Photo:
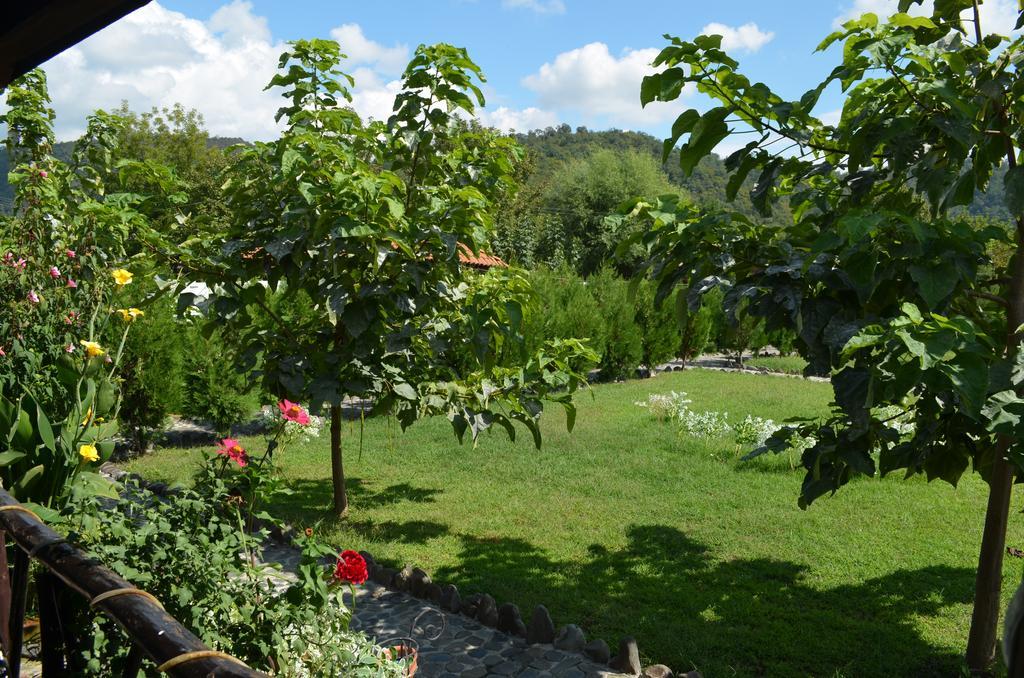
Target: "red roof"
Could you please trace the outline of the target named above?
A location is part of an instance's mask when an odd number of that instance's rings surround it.
[[[507,263],[497,256],[491,255],[481,250],[475,255],[467,245],[459,242],[459,261],[463,264],[483,269],[487,269],[496,267],[503,268],[508,268]]]

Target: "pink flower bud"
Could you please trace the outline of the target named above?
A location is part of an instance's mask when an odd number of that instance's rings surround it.
[[[39,303],[40,299],[38,295],[34,290],[30,290],[26,298],[32,303]]]
[[[7,355],[2,346],[0,346],[0,357],[4,357]]]
[[[72,258],[72,259],[76,257],[76,253],[75,250],[71,249],[67,249],[66,251],[66,255],[68,258]]]
[[[40,170],[39,172],[39,176],[44,179],[48,177],[48,172],[45,170]]]
[[[66,287],[69,288],[74,289],[78,287],[77,282],[70,278],[67,279]]]
[[[61,274],[59,270],[56,266],[51,266],[48,272],[52,279],[56,279],[61,277]]]
[[[66,353],[72,353],[76,350],[74,345],[72,344],[68,344],[65,348]]]

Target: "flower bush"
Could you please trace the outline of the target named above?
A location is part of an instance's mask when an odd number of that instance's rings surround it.
[[[704,439],[719,439],[731,436],[737,446],[753,449],[764,447],[772,436],[793,428],[781,426],[772,420],[750,415],[736,423],[729,423],[728,412],[706,411],[696,411],[690,408],[692,402],[685,392],[672,391],[668,394],[649,394],[647,401],[639,401],[634,404],[650,411],[654,418],[663,422],[673,421],[677,422],[683,434]],[[803,450],[814,446],[814,438],[798,433],[789,438],[790,453],[799,455]]]
[[[391,660],[365,636],[348,630],[352,612],[343,599],[344,588],[336,576],[336,567],[322,564],[325,557],[337,554],[311,532],[298,534],[294,545],[302,552],[295,578],[285,576],[276,568],[253,559],[268,536],[266,530],[250,532],[243,528],[242,510],[224,483],[212,483],[196,490],[184,489],[159,499],[142,487],[130,486],[125,498],[103,507],[86,499],[74,504],[70,525],[74,539],[98,559],[135,584],[155,595],[171,615],[186,625],[210,647],[236,656],[252,667],[277,676],[317,678],[321,676],[394,677],[404,675],[402,665]],[[67,611],[69,622],[84,630],[89,642],[72,674],[86,676],[122,675],[129,647],[115,623],[82,605]],[[353,586],[365,581],[365,561],[360,565],[346,550],[337,559],[345,564],[345,583]]]
[[[51,508],[63,507],[73,491],[104,492],[108,486],[91,468],[111,455],[120,400],[118,370],[130,324],[144,314],[139,308],[124,308],[120,324],[114,310],[123,305],[123,289],[134,277],[126,265],[125,240],[145,222],[132,206],[138,198],[106,194],[100,177],[112,168],[98,167],[89,160],[103,156],[105,117],[93,116],[71,163],[63,163],[52,157],[52,119],[44,74],[35,70],[7,89],[8,110],[0,119],[8,126],[7,151],[14,167],[8,178],[15,190],[13,215],[0,217],[0,366],[0,482],[20,500]]]

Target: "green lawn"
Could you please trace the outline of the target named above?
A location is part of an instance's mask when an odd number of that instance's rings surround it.
[[[323,522],[322,529],[339,547],[367,549],[384,562],[421,565],[438,581],[456,583],[464,594],[482,590],[519,605],[527,616],[536,603],[546,603],[557,624],[576,623],[614,648],[622,635],[636,635],[645,661],[665,663],[680,671],[698,667],[706,675],[830,676],[951,675],[957,671],[967,632],[986,487],[974,476],[956,488],[920,480],[861,480],[802,512],[795,506],[802,473],[791,471],[785,458],[741,464],[730,442],[707,443],[684,438],[633,404],[654,392],[687,391],[695,409],[719,409],[738,419],[748,413],[777,420],[825,411],[830,385],[775,377],[694,370],[599,387],[580,397],[576,432],[565,434],[563,414],[554,410],[546,418],[544,450],[534,450],[525,433],[516,445],[495,432],[476,447],[457,445],[445,420],[420,423],[405,434],[385,419],[367,420],[360,453],[358,422],[351,427],[345,456],[353,509],[345,523]],[[296,494],[277,512],[305,526],[322,519],[331,499],[326,437],[315,444],[287,449],[279,458]],[[198,453],[170,448],[134,462],[130,468],[154,479],[173,480],[186,476]],[[1009,544],[1024,546],[1024,523],[1016,501],[1011,517]],[[1020,576],[1020,561],[1009,559],[1006,566],[1006,601]]]
[[[802,357],[795,355],[789,356],[765,356],[748,358],[744,362],[745,366],[757,368],[764,368],[773,371],[791,374],[803,374],[803,370],[808,364]]]

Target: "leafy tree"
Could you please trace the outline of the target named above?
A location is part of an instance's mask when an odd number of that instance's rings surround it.
[[[341,403],[349,396],[371,397],[379,410],[393,412],[404,428],[422,416],[445,414],[460,437],[469,429],[473,438],[497,423],[514,437],[518,421],[540,442],[539,418],[545,398],[565,405],[573,424],[572,393],[581,382],[574,366],[590,354],[577,342],[552,342],[513,366],[502,364],[506,344],[521,342],[522,298],[516,287],[493,286],[494,296],[471,294],[457,257],[460,243],[476,252],[488,242],[494,200],[508,190],[514,141],[455,121],[456,109],[470,115],[482,100],[479,70],[463,49],[445,45],[418,48],[404,75],[390,120],[365,124],[349,106],[351,78],[337,69],[342,55],[336,42],[296,41],[280,60],[281,71],[269,85],[283,88],[286,102],[277,115],[285,123],[281,139],[238,150],[228,170],[225,197],[230,217],[223,251],[192,266],[217,292],[211,303],[212,318],[237,347],[241,370],[258,369],[267,392],[331,407],[331,445],[335,514],[347,511],[341,440]],[[468,341],[474,362],[470,371],[459,347]],[[300,313],[289,313],[289,300],[302,298],[314,304],[297,303]],[[260,326],[265,317],[274,319],[274,332]]]
[[[607,150],[598,150],[588,156],[567,161],[561,169],[553,175],[546,189],[545,205],[557,215],[561,225],[559,242],[551,244],[559,248],[561,257],[572,264],[581,275],[588,276],[599,271],[607,262],[619,241],[629,233],[629,222],[608,223],[604,218],[616,211],[621,203],[638,195],[656,195],[674,190],[653,158],[635,151],[615,152]],[[549,260],[558,255],[554,252],[540,254],[543,259]]]
[[[883,21],[871,13],[849,22],[822,42],[820,49],[843,42],[842,61],[821,84],[791,102],[740,74],[737,62],[721,50],[721,36],[701,36],[689,43],[674,37],[654,62],[663,70],[643,80],[641,101],[675,100],[688,82],[719,104],[706,111],[687,110],[674,122],[667,149],[685,136],[678,159],[687,172],[733,132],[753,135],[727,159],[730,196],[737,193],[748,176],[757,176],[750,198],[767,215],[786,197],[794,218],[783,226],[763,224],[737,213],[701,210],[686,201],[669,199],[638,203],[633,214],[647,217],[651,229],[634,240],[645,247],[662,296],[683,284],[694,303],[705,290],[724,287],[726,309],[746,303],[771,331],[784,326],[798,331],[797,349],[815,371],[831,371],[836,405],[831,418],[798,427],[817,441],[801,459],[807,471],[800,497],[802,508],[860,475],[922,474],[954,483],[971,467],[990,485],[966,660],[972,670],[984,671],[994,656],[1006,524],[1012,483],[1021,475],[1024,355],[1020,352],[1024,309],[1024,169],[1019,165],[1024,121],[1024,76],[1017,66],[1024,57],[1024,42],[985,32],[976,0],[937,1],[930,17],[906,14],[919,0],[899,0],[899,12]],[[1005,207],[1015,228],[978,227],[962,214],[1003,165]],[[838,124],[826,124],[811,113],[823,90],[835,82],[847,93]],[[901,435],[879,414],[884,407],[897,407],[914,432]],[[791,430],[770,439],[768,449],[780,450]],[[989,254],[1001,249],[1010,255],[999,265]]]

